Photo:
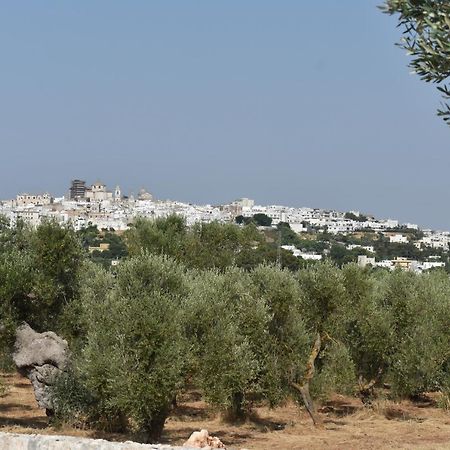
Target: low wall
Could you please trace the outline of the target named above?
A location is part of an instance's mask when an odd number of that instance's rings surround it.
[[[42,435],[15,434],[11,433],[0,433],[0,450],[189,450],[189,447],[175,447],[167,445],[145,444],[140,444],[132,442],[126,442],[122,443],[105,441],[107,440],[81,438],[66,436]]]

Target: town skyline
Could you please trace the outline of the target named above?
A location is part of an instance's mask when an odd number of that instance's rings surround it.
[[[293,255],[296,260],[319,261],[329,257],[337,263],[356,262],[361,266],[383,267],[392,270],[399,268],[420,273],[437,268],[449,267],[450,231],[426,229],[415,223],[403,223],[394,218],[381,218],[358,211],[341,211],[316,208],[258,204],[252,199],[246,197],[220,204],[203,204],[187,203],[177,200],[160,200],[145,189],[140,189],[137,195],[126,195],[117,183],[113,190],[97,178],[93,183],[78,179],[72,179],[67,194],[58,197],[48,193],[22,193],[11,199],[0,202],[0,213],[13,228],[22,221],[35,230],[50,221],[81,233],[94,229],[98,232],[120,234],[130,230],[142,223],[142,219],[148,219],[156,224],[174,215],[183,218],[183,226],[193,230],[214,223],[219,226],[237,225],[241,227],[252,223],[264,234],[270,230],[278,235],[278,252],[284,251]],[[106,253],[110,264],[116,265],[120,262],[109,252],[109,242],[103,242],[101,246],[89,246],[89,252]]]
[[[424,223],[414,217],[406,217],[395,213],[388,215],[376,212],[365,206],[347,207],[339,208],[331,206],[317,205],[311,203],[307,200],[294,202],[272,201],[267,200],[244,193],[236,193],[236,195],[228,195],[225,193],[218,199],[208,199],[207,195],[198,200],[192,199],[181,194],[176,197],[162,194],[158,191],[154,190],[149,182],[136,187],[128,188],[129,184],[113,181],[105,182],[108,177],[95,176],[87,181],[93,183],[97,181],[104,182],[108,188],[113,189],[118,185],[127,196],[132,195],[137,196],[142,189],[146,190],[154,195],[157,200],[177,201],[189,204],[204,205],[219,205],[226,204],[242,197],[252,198],[261,205],[276,205],[297,208],[306,208],[337,211],[341,212],[358,211],[366,215],[384,219],[393,218],[403,223],[415,223],[419,225],[421,229],[430,229],[438,231],[445,231],[450,230],[450,220],[447,227],[443,226],[435,226],[429,222]],[[9,195],[0,194],[0,201],[13,198],[20,194],[28,193],[33,194],[43,194],[47,193],[57,197],[67,196],[69,190],[70,184],[66,179],[66,186],[55,191],[45,188],[36,190],[24,189],[14,192]],[[79,176],[78,179],[86,179]]]
[[[95,177],[91,180],[86,180],[79,178],[72,178],[63,191],[53,192],[45,189],[34,192],[23,190],[8,198],[4,197],[0,197],[0,206],[4,206],[10,202],[16,202],[16,206],[27,207],[26,196],[33,197],[40,196],[50,201],[65,202],[73,200],[71,193],[71,188],[74,182],[80,182],[86,185],[86,190],[91,191],[96,185],[101,184],[105,191],[109,192],[109,197],[91,198],[87,197],[85,200],[89,202],[106,202],[113,199],[130,200],[144,200],[148,201],[172,204],[183,204],[201,207],[208,206],[217,207],[217,208],[231,204],[242,199],[249,200],[256,206],[269,207],[277,207],[289,209],[306,209],[321,211],[329,211],[344,214],[348,212],[360,214],[376,220],[394,220],[400,225],[410,225],[417,226],[423,230],[432,230],[438,232],[445,232],[450,231],[450,228],[434,228],[413,220],[404,220],[396,215],[384,216],[375,214],[365,208],[345,208],[341,209],[324,207],[320,205],[311,205],[306,203],[300,204],[291,204],[284,202],[267,202],[240,195],[232,197],[229,196],[222,201],[210,201],[198,202],[186,200],[182,198],[171,198],[158,195],[151,189],[146,186],[141,186],[139,189],[129,190],[122,188],[123,184],[119,182],[109,184],[104,182],[102,177]],[[19,200],[20,196],[24,199]]]
[[[440,100],[434,88],[408,72],[408,58],[394,44],[401,36],[393,18],[378,12],[379,0],[320,4],[289,1],[276,8],[269,2],[253,1],[211,5],[206,2],[174,8],[165,2],[128,4],[98,2],[87,7],[65,4],[31,5],[9,2],[0,7],[0,50],[3,56],[0,90],[0,148],[3,156],[0,172],[2,198],[12,196],[20,190],[62,192],[68,178],[76,175],[93,181],[98,173],[109,186],[119,179],[127,192],[146,185],[160,197],[200,203],[225,201],[244,194],[261,202],[319,206],[324,208],[369,210],[374,215],[418,222],[433,228],[450,228],[450,213],[445,206],[450,188],[447,171],[450,161],[447,126],[434,115]]]

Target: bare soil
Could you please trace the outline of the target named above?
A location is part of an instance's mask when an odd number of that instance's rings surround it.
[[[180,399],[177,407],[167,421],[163,439],[164,443],[182,444],[193,431],[205,428],[213,435],[217,436],[230,448],[289,450],[300,449],[337,449],[341,450],[364,449],[450,449],[450,414],[436,407],[432,396],[425,397],[414,402],[406,401],[396,403],[385,400],[379,400],[370,408],[363,406],[359,400],[354,398],[338,396],[320,407],[320,411],[324,420],[325,427],[321,430],[314,428],[306,412],[293,403],[289,403],[282,407],[272,410],[263,406],[255,406],[253,416],[242,424],[229,424],[211,411],[197,393],[193,392]],[[38,408],[29,381],[16,374],[8,375],[0,375],[7,388],[6,393],[0,397],[0,431],[24,433],[61,434],[115,440],[129,440],[134,436],[98,432],[91,430],[71,428],[55,428],[49,425],[45,412]]]

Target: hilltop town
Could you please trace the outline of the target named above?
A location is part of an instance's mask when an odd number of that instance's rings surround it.
[[[136,196],[123,194],[118,185],[112,192],[101,180],[89,185],[83,180],[76,179],[72,181],[66,194],[59,197],[46,193],[41,194],[21,193],[14,199],[0,201],[0,212],[14,227],[20,220],[36,228],[43,220],[51,219],[61,224],[70,224],[77,232],[91,227],[119,234],[129,228],[136,218],[162,218],[173,214],[184,217],[188,226],[198,223],[209,223],[215,221],[222,223],[246,223],[253,222],[280,248],[305,261],[318,261],[328,256],[339,264],[354,261],[363,266],[383,267],[389,269],[399,268],[419,272],[436,268],[449,268],[449,232],[418,228],[417,224],[403,223],[393,219],[379,219],[356,211],[344,212],[305,207],[298,208],[278,205],[257,205],[252,199],[242,198],[223,205],[200,205],[169,200],[159,200],[142,188]],[[106,243],[94,248],[101,252],[109,248]]]

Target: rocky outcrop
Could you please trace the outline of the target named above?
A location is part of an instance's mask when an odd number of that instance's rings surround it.
[[[207,430],[203,429],[197,432],[193,432],[189,438],[184,444],[185,447],[200,448],[207,450],[217,448],[221,448],[225,449],[225,445],[216,437],[210,436]]]
[[[52,396],[52,388],[57,378],[64,371],[68,369],[70,362],[70,353],[67,342],[52,332],[37,333],[27,324],[23,324],[16,330],[16,338],[13,356],[14,363],[21,374],[29,378],[32,384],[37,402],[40,407],[46,410],[48,415],[53,415],[54,407]]]

